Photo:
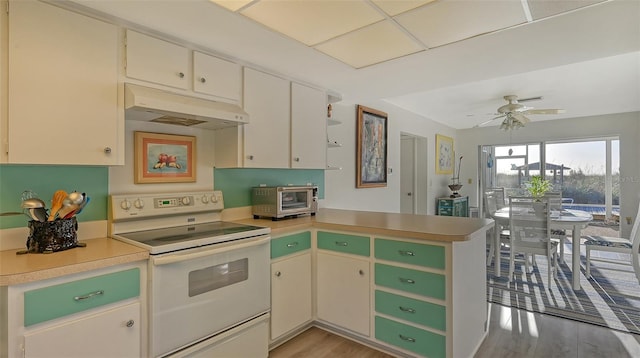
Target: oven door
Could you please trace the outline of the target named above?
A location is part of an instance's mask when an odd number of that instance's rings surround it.
[[[289,215],[293,215],[310,214],[313,200],[313,191],[312,187],[279,187],[278,190],[277,205],[278,209],[277,216],[282,217]]]
[[[270,307],[270,266],[269,235],[198,248],[155,256],[150,259],[150,279],[151,283],[149,348],[153,357],[163,356],[212,336],[222,331],[269,311]]]

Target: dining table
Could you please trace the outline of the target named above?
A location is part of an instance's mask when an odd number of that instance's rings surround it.
[[[587,227],[589,223],[593,220],[593,216],[589,212],[578,210],[561,209],[557,214],[551,213],[551,227],[554,229],[569,229],[572,233],[572,286],[574,290],[581,290],[580,275],[581,266],[580,259],[580,246],[581,230]],[[508,206],[498,210],[492,215],[495,222],[496,228],[494,231],[494,257],[500,258],[500,226],[509,226],[510,210]],[[494,264],[495,276],[501,277],[501,268],[498,260],[495,261],[499,264]]]

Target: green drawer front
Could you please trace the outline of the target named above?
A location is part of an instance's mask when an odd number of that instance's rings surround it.
[[[449,207],[443,208],[445,207],[440,207],[438,210],[438,215],[443,216],[452,216],[453,212],[453,208]]]
[[[441,246],[395,241],[375,238],[375,257],[379,259],[387,260],[409,264],[445,270],[445,248]]]
[[[271,240],[271,257],[272,259],[280,257],[311,248],[311,233],[307,231],[278,238]]]
[[[416,353],[422,356],[433,358],[442,358],[446,357],[446,337],[438,334],[426,331],[381,317],[375,316],[375,337],[379,340],[402,348]]]
[[[344,234],[329,232],[325,232],[319,231],[317,234],[317,248],[364,256],[368,257],[370,254],[370,241],[369,237]]]
[[[375,308],[377,312],[396,317],[408,321],[440,330],[446,331],[446,308],[440,305],[413,299],[389,293],[383,291],[375,290]]]
[[[79,312],[140,295],[140,272],[138,268],[132,269],[42,288],[24,292],[24,324],[27,326]]]
[[[417,294],[445,300],[445,275],[402,268],[376,263],[375,266],[375,284]]]
[[[447,342],[446,337],[432,332],[426,331],[388,319],[376,316],[376,339],[419,354],[422,356],[433,358],[446,357],[447,347]]]

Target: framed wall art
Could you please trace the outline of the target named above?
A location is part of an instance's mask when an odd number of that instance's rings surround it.
[[[454,165],[454,156],[453,139],[449,137],[442,135],[436,134],[436,174],[452,174]]]
[[[192,136],[187,136],[166,134],[143,132],[136,131],[134,134],[134,183],[138,184],[145,183],[171,183],[192,182],[196,182],[196,137]]]
[[[356,188],[386,187],[387,183],[387,114],[377,110],[358,105],[357,108],[357,140],[356,138],[357,151],[356,156],[357,160],[357,173]]]

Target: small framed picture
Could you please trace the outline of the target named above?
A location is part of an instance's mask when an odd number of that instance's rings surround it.
[[[454,156],[453,139],[444,135],[436,134],[436,174],[452,174],[454,165]]]
[[[387,114],[377,110],[358,105],[357,114],[357,175],[356,188],[386,187],[387,183]]]
[[[192,182],[196,182],[196,137],[192,136],[187,136],[166,134],[143,132],[135,131],[134,136],[134,183],[138,184],[147,183],[171,183]]]

